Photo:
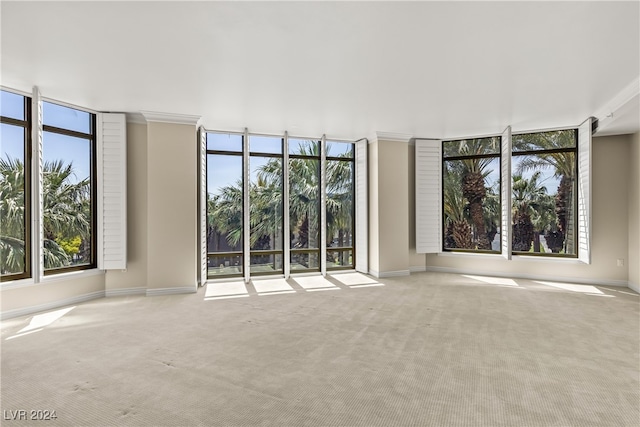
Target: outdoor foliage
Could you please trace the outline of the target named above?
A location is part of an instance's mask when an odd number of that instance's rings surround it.
[[[289,159],[289,214],[290,229],[288,233],[292,248],[319,248],[320,177],[318,144],[309,142],[300,146],[299,154],[310,157]],[[274,249],[274,243],[282,239],[283,162],[281,158],[273,158],[258,170],[257,179],[249,183],[250,217],[250,243],[252,251],[267,248]],[[327,246],[331,245],[333,236],[339,236],[337,246],[345,246],[351,237],[351,210],[353,193],[351,162],[339,161],[327,161],[326,175]],[[217,188],[215,194],[208,194],[208,228],[209,240],[224,239],[227,246],[236,251],[241,251],[242,235],[242,211],[243,207],[242,188],[242,181],[238,180],[234,185]],[[215,246],[223,247],[222,241]]]
[[[90,229],[91,219],[90,186],[89,178],[74,182],[73,164],[66,164],[61,160],[52,162],[45,162],[43,166],[43,229],[44,233],[43,252],[45,269],[58,268],[87,262],[90,258]],[[20,273],[25,270],[25,187],[24,166],[22,161],[7,157],[0,160],[0,215],[2,222],[0,233],[0,268],[2,275]]]

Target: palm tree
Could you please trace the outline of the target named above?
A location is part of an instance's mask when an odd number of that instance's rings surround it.
[[[444,176],[444,205],[445,227],[445,248],[473,249],[473,245],[471,233],[471,227],[468,222],[465,213],[465,200],[463,195],[459,176],[447,171]]]
[[[2,220],[0,232],[0,274],[14,274],[23,272],[25,263],[25,226],[24,217],[25,213],[24,190],[24,166],[20,160],[9,158],[0,160],[0,216]]]
[[[81,247],[90,248],[88,242],[90,238],[91,224],[90,181],[88,177],[76,182],[71,182],[75,177],[73,163],[66,164],[61,160],[45,162],[43,166],[43,220],[44,242],[44,263],[45,269],[70,265],[73,261],[71,256],[60,245],[60,240],[73,238],[79,236],[82,241]],[[80,258],[86,261],[90,258],[85,255]]]
[[[549,212],[545,208],[549,206],[550,198],[547,193],[547,188],[540,182],[541,172],[537,170],[529,179],[525,178],[521,175],[513,175],[512,194],[513,212],[513,250],[518,251],[530,251],[533,243],[533,252],[540,252],[540,235],[548,226],[553,219],[544,211]]]
[[[470,156],[451,164],[459,163],[460,167],[452,166],[451,170],[460,175],[463,197],[467,199],[470,219],[474,229],[474,241],[477,249],[486,250],[491,249],[490,242],[487,234],[485,222],[483,202],[487,194],[486,181],[487,176],[492,172],[490,167],[495,158],[481,156],[497,152],[499,139],[493,138],[481,138],[477,139],[460,140],[453,150],[456,156]]]
[[[44,234],[43,249],[44,269],[58,268],[71,265],[73,261],[72,254],[66,252],[60,242],[81,239],[80,247],[86,251],[90,250],[91,211],[90,196],[90,182],[88,178],[72,183],[75,176],[72,163],[66,164],[61,160],[45,162],[43,166],[43,228]],[[19,160],[8,158],[0,160],[0,191],[2,198],[0,205],[0,213],[3,219],[0,237],[0,269],[2,274],[24,272],[25,251],[24,194],[24,164]],[[86,261],[89,257],[84,254],[79,258]]]

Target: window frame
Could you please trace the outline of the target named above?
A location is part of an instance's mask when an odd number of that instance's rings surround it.
[[[518,157],[529,156],[536,156],[542,154],[550,154],[571,152],[574,153],[573,167],[575,172],[572,202],[573,220],[575,229],[573,237],[575,252],[574,254],[562,254],[558,253],[518,251],[511,249],[511,255],[520,257],[525,256],[564,259],[579,259],[579,254],[578,211],[579,201],[578,182],[580,174],[579,167],[579,131],[578,127],[563,127],[561,128],[556,128],[531,131],[518,131],[512,133],[512,144],[510,156],[512,161],[512,165],[509,177],[512,187],[513,171],[513,159]],[[529,135],[540,134],[560,131],[573,131],[573,147],[542,150],[529,150],[515,151],[513,147],[513,140],[522,135]],[[513,222],[511,220],[509,237],[513,241]]]
[[[54,104],[60,106],[87,113],[89,114],[89,133],[72,130],[44,124],[44,116],[42,123],[42,137],[44,146],[44,132],[88,140],[89,144],[90,164],[90,209],[91,213],[90,230],[90,262],[86,264],[49,269],[44,268],[44,263],[41,274],[46,277],[65,273],[95,269],[97,268],[98,260],[97,252],[98,246],[98,208],[97,210],[98,186],[97,155],[97,112],[88,109],[82,108],[59,101],[43,97],[41,100],[44,103]],[[44,224],[44,212],[39,212],[41,220],[41,224]],[[40,245],[44,245],[44,240],[40,240]],[[45,256],[41,250],[40,257]],[[39,165],[42,169],[44,164]]]
[[[245,144],[245,134],[238,132],[210,131],[203,130],[205,142],[205,184],[204,182],[205,195],[209,195],[208,181],[209,161],[209,155],[230,155],[240,157],[242,165],[241,175],[243,183],[241,190],[243,201],[245,196],[244,185],[244,179],[245,173],[244,168],[243,155]],[[237,251],[213,252],[209,252],[208,247],[208,238],[207,241],[207,256],[206,260],[207,268],[207,273],[203,281],[228,278],[238,278],[243,277],[245,265],[245,256],[243,250]],[[223,274],[212,276],[209,273],[209,260],[214,257],[219,257],[221,256],[229,256],[227,257],[239,256],[241,259],[242,270],[238,273],[230,274]],[[233,135],[240,136],[241,140],[241,147],[240,151],[215,150],[208,147],[207,134],[212,134]],[[204,232],[207,233],[208,223],[207,219],[209,210],[208,203],[208,198],[205,198],[205,222],[206,226]],[[242,226],[243,230],[241,244],[244,240],[244,232],[245,228],[244,221],[244,214]]]
[[[440,140],[441,162],[441,182],[440,197],[441,201],[440,205],[441,211],[441,253],[460,253],[490,255],[498,255],[502,254],[501,241],[499,250],[491,250],[460,248],[446,248],[446,225],[445,202],[444,198],[445,190],[445,184],[446,162],[488,158],[493,159],[498,159],[497,171],[500,189],[497,195],[499,196],[499,203],[498,212],[500,212],[500,220],[498,224],[501,237],[503,232],[502,227],[502,197],[503,187],[502,158],[502,148],[504,136],[500,134],[487,135],[461,138],[447,139]],[[498,142],[496,152],[491,154],[462,155],[450,156],[445,156],[445,144],[448,143],[468,140],[487,139],[490,138],[498,138]]]
[[[351,144],[351,151],[352,155],[349,157],[331,156],[327,154],[324,158],[325,162],[325,170],[330,161],[338,161],[349,162],[351,165],[351,193],[352,197],[351,210],[351,246],[333,247],[327,246],[326,238],[322,243],[325,247],[324,255],[322,262],[327,272],[328,271],[351,270],[355,269],[356,263],[356,173],[356,142],[336,139],[326,139],[325,146],[330,143]],[[330,252],[339,252],[351,251],[351,264],[344,266],[327,267],[326,255]],[[320,209],[326,209],[326,193],[325,196],[325,204]],[[325,183],[326,185],[326,177],[324,177]],[[324,225],[326,230],[327,224]],[[325,229],[325,236],[327,236]]]
[[[32,99],[30,95],[2,87],[0,90],[23,97],[23,109],[24,119],[22,120],[4,116],[0,116],[0,123],[9,125],[22,127],[24,134],[24,142],[23,146],[24,154],[23,164],[24,172],[23,196],[24,204],[24,213],[23,217],[24,227],[24,272],[0,276],[0,283],[12,282],[13,281],[31,278],[33,273],[32,264],[32,217],[33,213],[32,204],[32,193],[33,189],[32,178],[33,171],[32,166]]]

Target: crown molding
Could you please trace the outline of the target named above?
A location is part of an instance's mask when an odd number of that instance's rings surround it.
[[[614,122],[617,118],[621,116],[629,109],[638,103],[638,98],[640,94],[640,77],[637,77],[607,103],[592,115],[598,119],[598,131],[601,131]]]
[[[398,142],[403,142],[408,143],[413,136],[414,135],[400,133],[386,132],[376,131],[373,139],[380,140]]]
[[[192,125],[197,126],[202,116],[178,114],[158,112],[144,111],[139,112],[143,115],[147,122],[159,122],[166,123],[181,124]]]
[[[126,122],[128,123],[143,124],[147,125],[147,122],[144,116],[140,113],[133,113],[127,112],[126,114],[125,112],[126,118]]]

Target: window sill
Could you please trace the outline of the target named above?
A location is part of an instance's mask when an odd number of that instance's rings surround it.
[[[560,264],[572,264],[579,265],[584,263],[577,258],[542,256],[512,255],[512,261],[525,262],[557,263]],[[443,252],[435,254],[438,256],[447,257],[458,257],[481,258],[492,259],[505,258],[500,254],[471,253],[469,252]]]
[[[5,290],[42,284],[53,283],[61,281],[81,279],[83,278],[95,276],[104,275],[106,271],[95,268],[86,270],[61,273],[42,277],[38,282],[34,278],[24,279],[19,279],[14,281],[4,282],[0,285],[0,290]]]

